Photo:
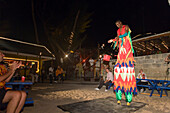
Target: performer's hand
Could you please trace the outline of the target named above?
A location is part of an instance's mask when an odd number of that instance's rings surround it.
[[[109,39],[111,40],[108,40],[108,44],[109,43],[113,42],[113,39]]]
[[[115,37],[116,41],[120,40],[119,39],[119,37]]]

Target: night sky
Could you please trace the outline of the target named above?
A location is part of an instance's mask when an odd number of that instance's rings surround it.
[[[168,4],[168,0],[85,0],[88,5],[88,11],[94,13],[91,17],[92,21],[90,24],[90,28],[86,30],[87,38],[83,44],[92,47],[96,47],[98,43],[102,44],[103,43],[107,43],[107,40],[116,36],[117,27],[115,25],[115,20],[121,20],[124,24],[129,25],[132,31],[132,38],[138,34],[142,34],[150,32],[155,33],[160,33],[170,31],[170,5]],[[3,36],[24,41],[36,43],[34,33],[32,17],[31,11],[31,0],[0,0],[0,35]],[[43,32],[41,23],[38,19],[37,25],[38,23],[38,30],[40,34],[40,40],[46,40],[46,37],[43,36]],[[73,0],[65,0],[64,5],[68,6]],[[55,4],[57,0],[49,0],[51,4]],[[55,11],[55,5],[49,6],[49,8],[53,8]],[[62,14],[62,10],[60,10],[60,14]],[[40,3],[44,0],[39,0]],[[61,15],[57,15],[58,17]],[[81,0],[80,1],[81,4]],[[63,8],[64,11],[64,7]]]

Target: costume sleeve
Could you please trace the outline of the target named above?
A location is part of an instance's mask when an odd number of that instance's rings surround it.
[[[133,54],[134,52],[134,50],[132,45],[132,41],[130,33],[131,33],[131,30],[129,29],[128,35],[131,47],[132,51]]]
[[[122,34],[124,35],[119,35],[119,38],[122,38],[128,35],[127,31],[126,33]]]

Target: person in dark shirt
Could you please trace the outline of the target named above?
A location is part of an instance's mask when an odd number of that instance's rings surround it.
[[[37,84],[38,80],[38,76],[36,72],[37,71],[35,63],[30,70],[30,74],[32,77],[32,83],[36,82]]]

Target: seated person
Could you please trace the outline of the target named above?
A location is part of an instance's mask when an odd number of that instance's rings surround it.
[[[59,66],[58,65],[56,72],[56,77],[57,77],[59,81],[63,82],[64,80],[63,73],[63,69]]]
[[[143,71],[143,69],[140,69],[139,73],[137,77],[139,79],[147,79],[146,75]],[[148,81],[146,80],[142,80],[137,84],[144,85],[148,85]],[[141,93],[142,92],[146,92],[146,88],[144,87],[139,87]]]
[[[3,61],[3,57],[5,56],[1,51],[0,54],[0,107],[2,107],[4,103],[8,103],[7,105],[7,109],[6,113],[20,113],[21,110],[25,103],[26,97],[26,93],[23,91],[15,91],[9,90],[5,87],[5,83],[10,81],[10,80],[13,76],[16,69],[20,67],[22,63],[19,61],[20,62],[15,61],[9,66],[11,67],[7,67],[7,66]]]
[[[110,72],[110,68],[106,68],[107,76],[107,77],[105,81],[102,79],[100,79],[98,88],[95,88],[95,90],[100,90],[105,83],[106,87],[105,91],[108,91],[109,82],[110,83],[114,82],[113,81],[113,75],[111,71]]]

